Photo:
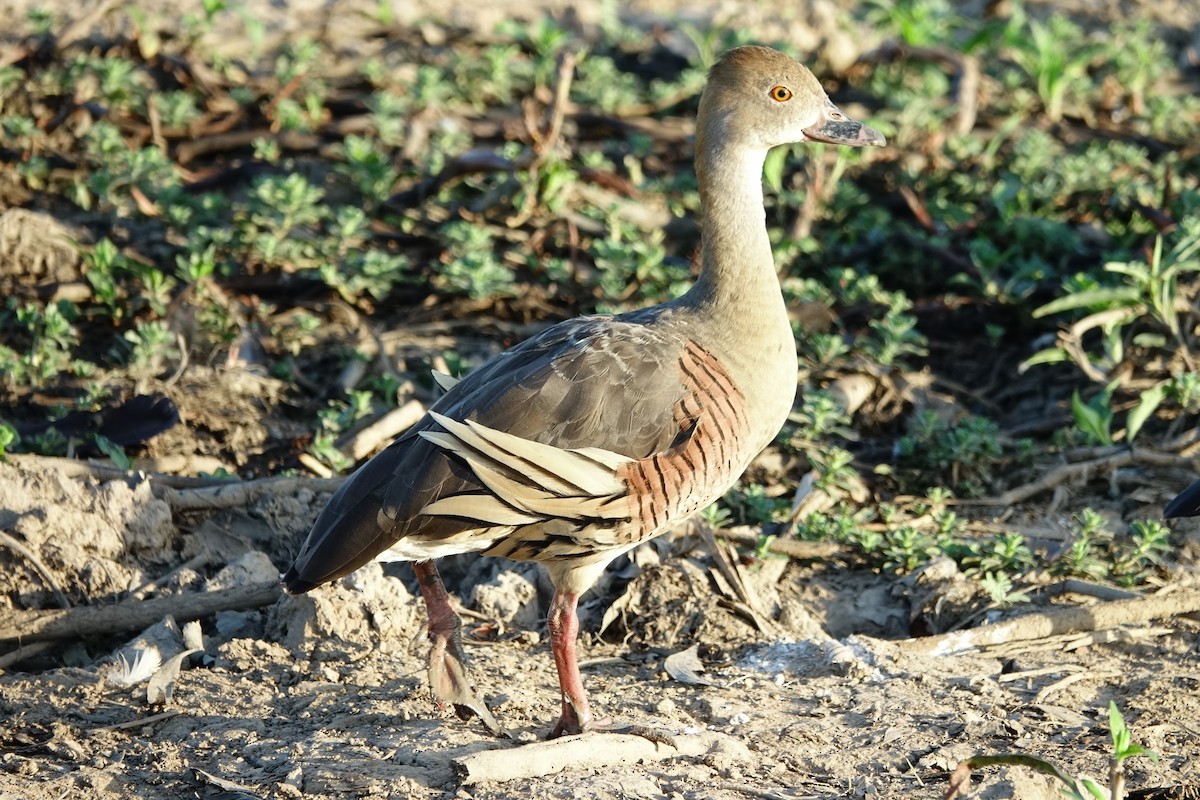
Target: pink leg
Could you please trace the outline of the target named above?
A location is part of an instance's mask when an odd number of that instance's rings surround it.
[[[577,663],[576,644],[579,628],[577,610],[578,594],[557,592],[550,606],[547,625],[549,630],[551,647],[558,673],[562,703],[561,716],[550,737],[581,733],[594,722]]]
[[[432,643],[429,661],[429,684],[434,697],[440,704],[452,703],[460,719],[469,719],[472,714],[478,716],[492,733],[503,733],[502,729],[481,699],[475,693],[466,666],[466,658],[461,645],[461,620],[453,610],[440,575],[431,560],[413,564],[426,605],[429,622],[429,637]]]
[[[579,595],[557,591],[551,604],[547,623],[552,651],[558,672],[562,702],[562,713],[549,738],[582,733],[586,731],[602,731],[638,735],[651,741],[677,747],[673,738],[669,733],[641,725],[615,725],[609,720],[596,720],[592,714],[579,670],[576,655],[576,644],[579,628],[577,609]]]

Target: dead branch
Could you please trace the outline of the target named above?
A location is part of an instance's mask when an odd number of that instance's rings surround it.
[[[66,24],[55,38],[55,46],[60,52],[65,49],[88,36],[92,28],[118,4],[118,0],[103,0],[95,4],[92,8]]]
[[[76,459],[28,454],[9,454],[5,457],[14,464],[20,466],[47,469],[56,469],[69,478],[92,477],[100,481],[121,480],[149,476],[158,487],[187,488],[206,487],[232,482],[226,478],[180,476],[152,470],[152,464],[162,464],[158,461],[140,460],[135,462],[136,471],[125,470],[108,463],[97,461],[82,461]]]
[[[394,438],[416,424],[425,415],[425,406],[417,400],[411,400],[405,404],[382,415],[376,420],[350,437],[346,441],[337,443],[338,449],[345,455],[356,462],[376,451],[380,444]]]
[[[36,553],[35,553],[6,531],[0,529],[0,546],[5,546],[26,560],[47,585],[61,608],[70,608],[70,602],[57,583],[52,573],[42,562]]]
[[[54,646],[54,642],[46,641],[44,642],[38,642],[21,647],[0,656],[0,674],[13,664],[18,664],[29,659]]]
[[[716,540],[713,528],[708,525],[699,525],[698,529],[702,538],[709,550],[718,573],[736,597],[734,601],[741,605],[759,631],[770,636],[776,636],[775,625],[768,614],[762,612],[757,601],[757,595],[749,589],[737,562],[736,554],[731,544],[724,546],[729,548],[732,558],[727,555],[724,548]]]
[[[790,539],[775,538],[768,544],[767,551],[799,560],[822,560],[851,557],[855,551],[843,544],[832,542],[815,542]],[[752,531],[724,529],[714,530],[714,535],[718,538],[738,544],[757,548],[761,540],[760,535]]]
[[[569,100],[569,93],[573,78],[577,55],[569,51],[564,51],[559,54],[556,66],[556,75],[553,99],[547,111],[548,122],[543,130],[531,129],[530,133],[533,141],[533,150],[539,163],[559,139],[564,118]]]
[[[1135,463],[1156,466],[1190,468],[1192,462],[1185,457],[1155,451],[1119,449],[1106,456],[1079,463],[1062,465],[1036,480],[1011,489],[996,497],[956,501],[958,505],[1008,506],[1023,502],[1042,492],[1048,491],[1062,484],[1086,481],[1099,474]]]
[[[985,647],[1038,639],[1070,633],[1100,630],[1130,624],[1200,612],[1200,590],[1186,590],[1147,597],[1103,602],[1088,606],[1065,607],[1027,614],[1004,623],[902,642],[901,646],[910,653],[943,656],[973,652]]]
[[[1066,579],[1046,587],[1046,592],[1051,595],[1074,594],[1084,595],[1107,601],[1136,598],[1143,596],[1132,591],[1080,579]]]
[[[128,730],[153,724],[169,719],[183,712],[179,709],[169,709],[163,712],[149,716],[136,719],[129,721],[98,726],[94,728],[87,729],[87,733],[95,733],[106,731]]]
[[[210,592],[183,594],[136,601],[125,601],[103,606],[83,606],[65,610],[40,610],[14,611],[0,622],[0,641],[32,642],[143,629],[169,615],[182,622],[198,619],[218,611],[251,609],[271,604],[279,598],[282,588],[276,581],[270,583],[236,587]]]
[[[276,477],[189,490],[177,490],[164,487],[155,487],[155,495],[160,497],[175,511],[215,510],[246,507],[264,496],[271,494],[289,494],[303,490],[319,493],[334,492],[341,486],[345,478]]]
[[[675,735],[676,747],[653,742],[640,736],[610,733],[593,733],[538,742],[516,747],[503,747],[475,752],[452,759],[452,763],[466,785],[487,781],[511,781],[551,775],[566,769],[588,770],[659,761],[681,757],[700,757],[722,748],[731,748],[729,737],[708,732],[695,735]]]
[[[64,458],[15,454],[6,456],[18,465],[57,469],[70,478],[92,477],[98,480],[137,480],[149,479],[154,496],[167,502],[175,512],[246,507],[267,494],[288,494],[303,490],[319,493],[332,493],[340,487],[346,478],[275,477],[241,482],[224,478],[202,478],[124,470],[108,464]]]
[[[286,151],[316,151],[321,145],[321,139],[315,134],[299,131],[273,131],[269,129],[254,129],[215,134],[194,139],[181,143],[176,150],[176,158],[180,164],[185,165],[203,156],[250,147],[254,142],[261,139],[273,141]]]

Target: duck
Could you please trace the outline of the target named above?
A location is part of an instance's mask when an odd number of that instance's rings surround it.
[[[1176,496],[1163,510],[1163,515],[1165,519],[1185,517],[1194,517],[1200,515],[1200,480],[1194,482]]]
[[[434,562],[448,555],[473,553],[541,564],[555,587],[546,622],[562,706],[550,738],[620,727],[593,714],[577,663],[578,601],[615,558],[672,527],[722,496],[781,429],[795,401],[798,365],[795,341],[766,229],[762,173],[767,152],[775,146],[812,141],[852,147],[885,146],[884,135],[838,110],[809,68],[776,49],[751,45],[728,50],[710,68],[697,112],[694,158],[701,202],[701,239],[698,276],[687,292],[668,302],[620,314],[585,316],[558,322],[457,379],[438,377],[446,390],[420,421],[353,473],[324,506],[283,581],[287,592],[300,595],[375,560],[411,562],[427,609],[430,648],[428,678],[434,700],[468,720],[473,714],[495,733],[503,730],[476,692],[462,645],[461,626]]]

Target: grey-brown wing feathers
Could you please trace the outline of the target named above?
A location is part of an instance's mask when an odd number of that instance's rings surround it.
[[[611,480],[617,465],[602,462],[622,457],[636,460],[671,447],[681,436],[675,409],[685,391],[678,364],[687,344],[683,337],[660,326],[647,327],[634,318],[589,317],[559,324],[511,349],[454,383],[420,422],[366,464],[344,484],[318,518],[285,582],[290,592],[302,592],[359,568],[407,536],[423,542],[448,540],[479,528],[483,536],[474,549],[485,549],[494,541],[485,534],[491,524],[499,535],[535,515],[546,514],[558,496],[564,510],[596,487],[604,474]],[[532,467],[487,438],[475,437],[474,466],[461,448],[450,446],[460,439],[437,422],[439,416],[452,423],[469,420],[515,440],[552,446],[539,454],[525,455],[532,461],[544,460],[554,451],[591,449],[594,471],[585,479],[586,454],[571,465],[557,464],[541,476],[546,494],[527,498],[539,511],[477,498],[494,493],[474,468],[484,461],[495,482],[531,475]],[[557,471],[574,467],[574,478],[591,483],[587,487],[556,485]],[[598,513],[617,514],[612,506]],[[431,506],[440,513],[421,513]]]

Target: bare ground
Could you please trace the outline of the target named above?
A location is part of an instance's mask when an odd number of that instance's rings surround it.
[[[1163,757],[1131,763],[1131,787],[1196,785],[1200,780],[1199,623],[1186,617],[1123,626],[1100,637],[1077,634],[1015,643],[983,653],[931,657],[905,639],[912,619],[961,598],[965,584],[944,564],[902,581],[838,561],[747,563],[742,571],[767,630],[759,630],[714,573],[711,553],[686,532],[641,550],[584,606],[586,634],[581,649],[587,683],[601,714],[674,732],[679,750],[632,737],[593,733],[569,746],[541,741],[557,713],[555,673],[542,632],[538,573],[523,567],[508,571],[492,560],[459,560],[446,573],[463,584],[473,668],[484,697],[513,737],[505,740],[434,706],[425,686],[422,604],[399,578],[374,566],[302,598],[282,597],[263,609],[229,610],[204,618],[202,652],[187,657],[166,701],[148,702],[147,683],[121,684],[119,659],[150,641],[168,663],[184,646],[158,622],[142,634],[75,636],[0,678],[0,797],[476,797],[749,797],[938,796],[956,762],[977,753],[1024,751],[1050,758],[1069,771],[1107,775],[1107,702],[1116,700],[1141,741]],[[25,607],[53,608],[49,578],[70,598],[104,599],[153,580],[144,596],[270,582],[283,567],[324,497],[305,490],[287,496],[269,495],[244,509],[182,514],[152,496],[150,482],[75,480],[24,464],[0,467],[1,527],[38,553],[48,576],[38,576],[27,559],[1,551],[0,595]],[[1029,770],[985,770],[983,797],[1055,797],[1055,789]],[[681,668],[666,657],[696,647],[695,658]],[[232,564],[205,580],[207,562]],[[505,755],[488,763],[478,754],[494,749]]]

